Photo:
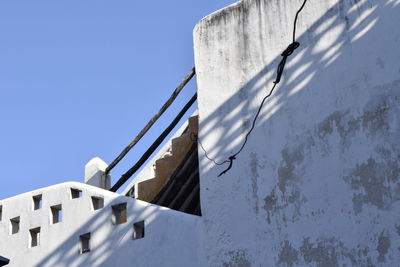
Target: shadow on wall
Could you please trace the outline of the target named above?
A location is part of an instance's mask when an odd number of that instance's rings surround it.
[[[59,246],[49,251],[48,256],[38,262],[36,266],[118,266],[118,261],[126,262],[124,255],[131,255],[132,251],[137,251],[139,254],[144,253],[143,248],[149,246],[144,244],[150,242],[144,238],[139,240],[134,240],[133,224],[139,220],[134,219],[146,217],[145,222],[145,227],[150,229],[152,223],[161,207],[153,207],[150,214],[148,208],[144,207],[140,210],[136,210],[134,214],[129,214],[129,206],[128,211],[126,222],[118,222],[121,224],[114,224],[112,220],[112,206],[121,203],[126,203],[127,199],[123,196],[114,200],[109,204],[105,206],[98,211],[87,210],[93,213],[93,217],[89,220],[78,230],[73,233]],[[83,242],[85,246],[83,255],[80,252],[80,244],[83,238],[87,237],[91,241]],[[128,256],[132,264],[140,264],[141,258]],[[103,225],[112,225],[112,230],[106,229],[102,229]],[[127,206],[132,205],[132,202],[128,201]],[[100,240],[105,240],[102,242],[97,242]],[[143,216],[144,212],[147,215]],[[98,244],[91,244],[96,242]]]
[[[234,162],[231,170],[221,177],[216,176],[229,165],[216,166],[205,158],[199,147],[202,210],[206,223],[205,234],[214,251],[210,253],[210,262],[219,262],[224,257],[226,266],[249,265],[260,260],[260,251],[249,250],[249,243],[272,252],[268,254],[270,263],[291,266],[301,262],[315,263],[319,266],[336,266],[341,257],[355,265],[381,261],[398,254],[394,239],[390,248],[384,241],[392,234],[397,237],[395,225],[388,227],[384,225],[378,226],[371,233],[359,226],[359,247],[345,247],[341,240],[346,238],[343,232],[337,235],[324,228],[328,224],[321,219],[321,231],[332,234],[331,241],[321,236],[306,238],[311,229],[293,227],[307,216],[319,221],[310,210],[301,210],[308,197],[316,203],[315,196],[322,188],[312,190],[306,188],[309,181],[317,178],[315,173],[303,178],[306,168],[326,168],[326,175],[318,178],[321,182],[331,178],[346,182],[353,203],[349,203],[351,215],[341,213],[333,205],[329,211],[318,211],[322,218],[332,220],[329,224],[335,225],[335,216],[350,216],[354,226],[363,207],[371,206],[376,220],[380,220],[376,210],[388,210],[391,205],[400,199],[398,187],[400,168],[398,157],[400,133],[389,129],[389,124],[399,124],[396,116],[400,111],[400,80],[394,81],[395,73],[400,77],[399,65],[384,61],[378,55],[386,55],[397,49],[391,36],[387,36],[388,30],[399,22],[400,2],[391,0],[379,1],[339,1],[297,38],[301,45],[288,60],[282,79],[273,95],[267,100],[246,146]],[[213,112],[204,118],[200,109],[200,138],[209,156],[221,163],[239,149],[249,128],[263,97],[269,92],[276,74],[276,68],[281,58],[279,54],[270,64],[263,68]],[[330,177],[330,163],[322,160],[330,155],[352,157],[350,152],[343,153],[360,134],[371,140],[382,138],[382,146],[376,148],[383,162],[375,165],[370,161],[354,166],[348,177],[343,174],[341,165],[333,165],[341,171],[331,170],[336,177]],[[295,241],[296,245],[292,245],[291,233],[304,230],[303,236]],[[240,225],[228,224],[225,229],[213,219],[223,222],[240,220]],[[371,101],[363,106],[366,97],[356,97],[359,92],[368,94]],[[320,160],[321,166],[316,167],[313,162],[306,162],[309,157]],[[347,89],[341,87],[343,77],[351,84]],[[313,8],[313,1],[309,1],[303,12]],[[381,83],[385,74],[390,78],[387,84]],[[237,241],[239,235],[247,237],[239,245]],[[228,204],[236,209],[234,213],[228,208],[220,206]],[[371,219],[367,217],[364,224],[370,227]],[[248,27],[245,17],[241,26]],[[233,8],[246,9],[245,4]],[[272,245],[265,245],[265,240],[270,240]],[[369,234],[364,244],[360,241]],[[352,109],[351,100],[355,103],[356,108]],[[337,135],[339,142],[332,144]],[[292,28],[279,30],[291,32]],[[335,135],[331,141],[328,135]],[[368,152],[372,158],[375,152]],[[239,10],[240,15],[247,10]],[[240,123],[240,127],[231,127]],[[333,192],[338,188],[329,188]],[[363,144],[369,142],[362,139]],[[368,171],[371,166],[376,168]]]
[[[369,34],[376,36],[379,29],[389,27],[387,23],[382,23],[383,19],[378,17],[378,12],[397,14],[400,5],[392,0],[380,1],[379,5],[366,0],[362,5],[358,5],[352,1],[341,1],[325,13],[323,17],[317,20],[313,25],[308,28],[307,32],[297,38],[301,45],[288,59],[282,79],[271,97],[267,101],[255,126],[262,127],[273,116],[279,115],[280,111],[284,109],[286,105],[297,104],[300,94],[309,95],[308,87],[319,90],[314,93],[319,95],[327,93],[326,88],[319,88],[316,84],[323,81],[318,76],[328,77],[331,69],[339,69],[355,60],[363,60],[359,58],[344,58],[340,50],[346,46],[352,46],[351,50],[364,50],[369,45],[364,41]],[[260,103],[263,96],[267,94],[271,88],[276,75],[276,69],[282,57],[278,55],[271,65],[267,65],[254,77],[250,80],[213,113],[206,118],[201,119],[203,141],[214,131],[217,125],[222,125],[224,129],[220,137],[215,143],[223,142],[228,144],[240,138],[240,142],[235,147],[229,146],[216,146],[206,148],[207,153],[214,158],[221,162],[237,151],[244,140],[244,136],[250,128],[254,116],[259,106],[250,106],[251,102],[244,100],[258,98]],[[232,104],[237,105],[240,99],[240,111],[234,116],[221,116],[221,111],[231,110]],[[228,127],[234,124],[238,121],[243,121],[242,127],[235,131]],[[329,32],[334,32],[335,39],[326,40],[325,35]],[[384,63],[377,60],[375,67],[384,68]],[[330,77],[328,82],[335,83],[335,77]],[[267,103],[272,101],[274,106],[272,110]],[[292,28],[282,30],[291,32]],[[214,167],[210,161],[208,167]],[[304,45],[306,39],[310,44]],[[385,7],[386,11],[378,10]],[[222,170],[226,167],[216,167]],[[324,42],[324,48],[320,44]],[[366,81],[371,78],[365,77]],[[326,42],[330,44],[325,47]],[[282,51],[286,48],[282,46]],[[201,149],[199,149],[202,157]]]
[[[310,43],[306,45],[301,45],[289,59],[281,82],[261,113],[255,129],[249,139],[248,144],[235,162],[232,170],[217,180],[216,177],[226,166],[216,167],[209,162],[205,166],[204,177],[215,177],[212,181],[214,188],[233,189],[223,181],[231,179],[239,162],[245,158],[251,158],[251,148],[257,147],[266,151],[270,149],[265,141],[260,136],[268,137],[275,122],[275,118],[280,118],[285,112],[287,106],[303,108],[305,99],[312,103],[312,96],[327,94],[325,101],[329,102],[338,95],[334,92],[328,92],[323,85],[336,83],[336,77],[332,77],[329,73],[337,73],[345,66],[356,60],[361,65],[364,59],[341,54],[342,47],[351,46],[350,51],[369,50],[366,40],[369,35],[375,36],[393,20],[400,7],[395,1],[366,1],[362,4],[356,4],[351,1],[340,1],[309,27],[305,34],[297,38],[300,43]],[[260,99],[271,86],[281,57],[277,55],[272,65],[266,66],[234,95],[219,107],[217,111],[201,121],[203,144],[216,124],[223,128],[223,134],[220,138],[221,145],[206,148],[210,156],[222,162],[238,149],[258,107],[250,104],[246,99]],[[139,241],[130,252],[126,250],[127,242],[131,242],[132,223],[115,226],[113,235],[123,237],[115,241],[109,240],[92,249],[90,253],[79,256],[87,258],[82,262],[78,262],[78,237],[90,231],[94,236],[103,224],[110,224],[111,207],[106,205],[103,209],[110,209],[110,214],[97,213],[80,229],[74,233],[57,248],[49,252],[47,257],[39,262],[37,266],[54,266],[58,263],[65,263],[69,266],[79,265],[84,266],[118,266],[111,260],[120,257],[125,253],[140,254],[143,250]],[[264,213],[268,213],[268,220],[263,220],[264,224],[283,223],[279,231],[283,231],[291,219],[295,221],[301,200],[299,185],[292,182],[295,166],[274,166],[276,177],[267,177],[274,185],[270,190],[270,199],[265,199]],[[226,251],[226,246],[219,246],[219,242],[232,245],[232,249],[238,246],[233,240],[218,239],[221,237],[213,230],[220,229],[221,225],[210,221],[208,231],[203,235],[208,235],[208,249],[211,245],[216,255],[226,255],[225,266],[233,266],[239,262],[244,266],[250,266],[250,261],[256,257],[255,252],[241,251]],[[228,194],[221,194],[228,199],[221,204],[231,201],[230,205],[235,205],[234,196],[249,194],[250,204],[254,213],[248,220],[258,220],[263,200],[258,197],[262,184],[266,178],[251,174],[250,188],[235,188]],[[204,187],[211,182],[201,180],[202,192],[206,197],[201,196],[203,218],[210,220],[208,215],[216,203],[208,201],[212,190],[206,192]],[[300,259],[300,251],[289,246],[288,253],[280,259],[282,264],[292,265]],[[273,216],[281,209],[285,208],[293,204],[295,213],[284,221],[278,216]],[[232,103],[237,104],[240,98],[240,112],[223,117],[221,111],[230,111]],[[315,262],[323,264],[317,256],[303,252],[305,262]],[[333,117],[320,134],[329,133],[337,122]],[[270,233],[272,242],[283,242],[284,235]],[[360,125],[353,127],[374,127],[374,120],[363,122],[361,117]],[[280,158],[285,157],[285,152],[268,156],[275,163]],[[287,158],[293,157],[292,164],[296,165],[296,158],[300,160],[303,155],[288,154]],[[299,111],[310,114],[317,112],[311,104],[308,109]],[[244,124],[238,129],[229,128],[239,120]],[[375,68],[385,68],[385,64],[377,59]],[[333,32],[336,38],[325,39],[327,32]],[[367,84],[371,77],[366,76],[364,81],[360,81],[360,85]],[[289,127],[299,127],[309,122],[305,121]],[[385,257],[385,248],[378,256]],[[321,39],[328,46],[320,46]],[[221,218],[227,214],[217,208],[221,213]],[[201,149],[199,149],[200,158],[204,158]],[[248,238],[253,238],[254,234],[249,232]],[[263,82],[267,76],[269,83]],[[157,254],[157,246],[152,253]],[[299,140],[300,147],[304,140]],[[345,128],[343,134],[350,130]],[[244,172],[252,173],[245,168]],[[240,181],[236,176],[235,183]],[[237,205],[239,212],[242,206]],[[385,17],[377,15],[385,13]],[[240,139],[240,143],[232,142]],[[147,217],[155,216],[150,213]],[[131,257],[136,264],[135,257]],[[232,148],[231,143],[236,144]],[[247,223],[243,220],[242,225]],[[308,250],[306,245],[304,251]],[[293,29],[283,29],[289,31]],[[248,226],[248,231],[252,231]]]

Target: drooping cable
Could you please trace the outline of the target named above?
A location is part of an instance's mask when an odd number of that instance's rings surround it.
[[[203,151],[206,158],[211,161],[216,165],[221,165],[229,163],[228,167],[217,176],[220,177],[231,169],[233,165],[233,162],[242,151],[247,143],[249,135],[251,134],[255,126],[255,125],[266,99],[270,97],[275,89],[277,84],[279,83],[283,74],[287,58],[300,46],[300,43],[296,41],[296,28],[298,16],[303,9],[307,1],[308,0],[304,0],[301,6],[296,13],[294,21],[293,33],[293,37],[292,42],[281,54],[282,58],[277,68],[277,73],[275,81],[273,82],[274,84],[269,92],[263,99],[258,109],[252,122],[252,126],[251,127],[245,136],[244,140],[241,146],[238,151],[230,156],[225,160],[219,163],[214,159],[208,156],[208,154],[202,144],[200,139],[197,136],[197,140],[200,146]]]

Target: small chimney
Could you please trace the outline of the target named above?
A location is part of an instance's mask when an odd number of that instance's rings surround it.
[[[85,165],[85,175],[84,179],[85,183],[94,186],[102,188],[108,190],[111,188],[111,179],[110,175],[105,175],[105,171],[108,165],[101,159],[97,157],[96,157],[92,159]]]

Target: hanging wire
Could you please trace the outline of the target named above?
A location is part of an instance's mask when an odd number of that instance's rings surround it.
[[[198,136],[194,136],[204,153],[205,157],[216,165],[220,166],[225,164],[229,163],[228,167],[217,176],[220,177],[231,169],[233,165],[233,162],[242,151],[247,143],[248,139],[254,128],[257,120],[264,104],[267,99],[271,96],[275,89],[277,85],[280,81],[284,70],[287,58],[300,46],[300,43],[296,41],[296,28],[298,16],[303,9],[307,1],[308,0],[304,0],[301,6],[296,13],[294,21],[293,33],[293,37],[292,42],[281,54],[282,58],[277,68],[276,78],[272,87],[270,91],[263,99],[258,109],[252,122],[252,126],[251,127],[245,136],[244,140],[241,146],[238,151],[230,156],[225,160],[221,162],[218,162],[214,159],[209,156],[201,141]]]

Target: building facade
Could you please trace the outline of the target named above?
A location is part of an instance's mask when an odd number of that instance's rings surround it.
[[[135,199],[140,191],[126,196],[133,186],[140,189],[139,182],[132,182],[122,195],[107,191],[107,182],[101,174],[89,185],[81,183],[66,183],[38,190],[0,201],[0,255],[10,259],[10,266],[348,266],[398,266],[400,259],[400,53],[400,33],[396,28],[400,21],[400,0],[345,0],[307,1],[297,20],[296,39],[300,45],[287,60],[282,79],[264,105],[244,148],[232,162],[232,167],[223,176],[217,176],[230,165],[228,158],[240,149],[263,99],[271,91],[282,52],[293,42],[294,17],[304,1],[296,0],[243,0],[203,18],[194,28],[194,50],[198,96],[198,138],[197,147],[201,217]],[[152,174],[146,178],[142,172],[139,176],[141,183],[154,178]],[[228,160],[228,164],[216,165],[210,158],[219,163]]]

